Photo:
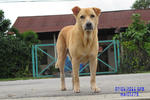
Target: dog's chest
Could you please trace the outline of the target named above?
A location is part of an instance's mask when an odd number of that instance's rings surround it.
[[[81,62],[83,63],[87,63],[88,62],[90,57],[92,56],[93,48],[82,48],[80,51],[80,57],[79,57]]]

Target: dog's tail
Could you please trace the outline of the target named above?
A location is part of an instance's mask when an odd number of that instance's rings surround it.
[[[62,30],[59,34],[56,45],[57,55],[57,60],[55,66],[55,68],[61,68],[64,64],[66,56],[66,42],[63,34],[65,33],[62,33],[66,31]]]
[[[59,68],[58,60],[55,65],[55,68]]]

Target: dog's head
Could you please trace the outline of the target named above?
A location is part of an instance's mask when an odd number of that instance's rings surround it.
[[[81,8],[77,6],[72,9],[74,15],[76,19],[76,23],[85,31],[91,31],[95,30],[96,26],[97,28],[99,16],[101,14],[101,10],[98,8],[92,7],[94,8]]]

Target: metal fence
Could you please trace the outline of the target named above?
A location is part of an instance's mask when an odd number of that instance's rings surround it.
[[[51,67],[54,67],[54,65],[57,59],[50,54],[44,51],[41,47],[47,47],[45,46],[52,47],[56,46],[56,44],[37,44],[32,46],[32,56],[33,72],[33,77],[55,77],[55,75],[43,75],[44,72]],[[96,72],[96,74],[106,74],[115,73],[119,70],[117,70],[120,65],[120,55],[119,44],[119,40],[105,40],[103,41],[99,41],[99,44],[105,44],[108,46],[104,46],[106,47],[102,50],[103,51],[99,53],[97,57],[98,62],[102,63],[103,64],[107,67],[108,67],[109,70],[107,71],[100,72]],[[113,48],[114,61],[113,61],[115,65],[116,66],[113,66],[109,64],[101,59],[100,58],[104,52],[109,51],[107,50],[111,48],[112,50]],[[40,66],[39,63],[38,55],[39,51],[46,55],[52,60],[44,69],[40,70],[39,69]],[[89,64],[88,63],[79,68],[80,75],[87,75],[91,74],[88,72],[83,71],[88,68]],[[65,67],[65,69],[71,72],[72,70],[72,69],[66,62]]]

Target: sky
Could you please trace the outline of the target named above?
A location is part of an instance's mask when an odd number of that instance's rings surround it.
[[[71,10],[74,6],[78,6],[82,8],[89,7],[96,7],[101,9],[103,11],[101,12],[108,11],[125,10],[131,9],[132,4],[136,1],[134,0],[0,0],[0,10],[3,10],[7,19],[10,19],[12,24],[14,23],[18,16],[35,16],[52,15],[68,14],[72,14],[72,10]]]

